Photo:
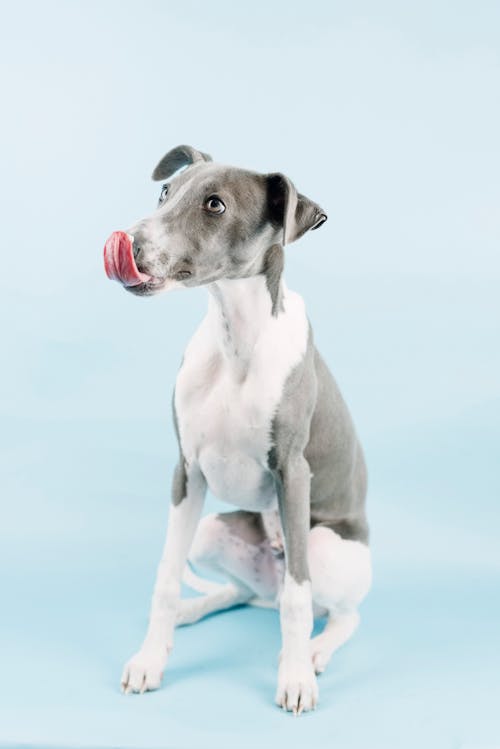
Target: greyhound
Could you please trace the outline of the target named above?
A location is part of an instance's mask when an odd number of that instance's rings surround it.
[[[244,603],[261,603],[279,607],[282,638],[275,703],[296,714],[316,708],[318,697],[317,675],[324,670],[334,651],[351,637],[359,622],[358,606],[371,586],[371,565],[365,509],[366,467],[350,415],[334,380],[315,346],[302,297],[287,288],[283,279],[284,246],[326,222],[326,215],[318,205],[298,192],[290,180],[281,173],[263,174],[213,163],[211,157],[187,145],[170,150],[153,170],[153,180],[164,181],[156,211],[124,232],[114,232],[106,242],[104,255],[106,274],[137,296],[149,296],[178,287],[207,286],[208,312],[188,345],[176,381],[173,399],[173,419],[179,446],[179,458],[174,472],[166,540],[157,573],[146,636],[138,652],[125,665],[120,686],[126,694],[159,689],[177,625],[191,623],[208,614]],[[206,489],[238,510],[201,517]],[[327,616],[324,632],[311,639],[314,615]],[[203,595],[181,600],[182,577]],[[219,573],[226,582],[219,584],[199,577],[193,570]]]

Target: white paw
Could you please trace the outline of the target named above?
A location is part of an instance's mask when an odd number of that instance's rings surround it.
[[[142,693],[160,688],[168,653],[157,650],[141,650],[126,663],[121,678],[121,691],[126,694],[135,693]]]
[[[296,716],[305,711],[315,710],[318,700],[318,686],[311,660],[300,662],[290,659],[282,659],[279,666],[278,681],[278,686],[275,700],[277,704],[285,710],[292,711]]]

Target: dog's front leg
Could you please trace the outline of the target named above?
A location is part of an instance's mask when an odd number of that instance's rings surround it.
[[[277,467],[276,478],[280,511],[284,535],[286,568],[284,582],[280,600],[280,612],[282,640],[276,699],[278,705],[297,714],[303,711],[314,709],[318,698],[318,687],[311,659],[309,642],[313,626],[312,597],[307,555],[310,520],[310,468],[302,453],[287,457],[283,465]]]
[[[121,681],[122,689],[125,693],[142,692],[159,688],[168,656],[173,646],[173,637],[180,596],[182,575],[190,547],[200,518],[206,491],[206,481],[197,467],[185,468],[182,459],[174,474],[172,497],[165,543],[157,574],[151,606],[149,624],[146,636],[140,649],[125,666]]]

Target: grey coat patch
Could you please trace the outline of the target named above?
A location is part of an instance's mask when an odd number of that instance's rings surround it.
[[[272,312],[273,316],[277,316],[279,312],[283,310],[283,303],[281,289],[281,278],[284,267],[284,254],[283,247],[279,244],[274,244],[269,248],[264,256],[263,268],[263,272],[266,278],[266,285],[271,297],[272,305]]]
[[[218,516],[219,520],[229,526],[233,534],[247,543],[257,546],[265,540],[266,536],[261,513],[253,512],[242,510],[236,510],[236,511],[220,513]]]
[[[287,244],[296,240],[309,230],[319,228],[327,219],[326,213],[313,201],[298,192],[289,178],[279,172],[267,175],[268,200],[272,219],[283,228],[283,244]]]
[[[307,546],[310,526],[310,468],[304,456],[304,452],[309,440],[310,423],[316,401],[316,379],[313,360],[314,352],[311,329],[309,331],[308,343],[304,357],[288,376],[280,403],[272,423],[271,434],[273,445],[268,456],[268,465],[275,479],[278,503],[283,530],[288,571],[299,584],[309,578]]]
[[[307,538],[309,529],[317,525],[328,526],[343,538],[368,543],[368,526],[365,513],[366,483],[366,469],[363,456],[351,418],[334,379],[314,345],[310,329],[307,349],[304,358],[289,375],[272,426],[271,437],[273,445],[268,455],[268,465],[275,478],[289,570],[294,579],[299,583],[309,577],[307,566]]]
[[[306,448],[305,456],[311,468],[312,475],[311,488],[311,526],[324,525],[333,529],[343,538],[368,543],[369,532],[365,509],[367,486],[367,473],[363,452],[358,439],[352,419],[335,380],[318,351],[314,350],[314,364],[317,380],[317,403],[312,417],[310,439]]]
[[[182,145],[170,150],[160,161],[155,168],[152,175],[152,180],[157,181],[167,179],[180,169],[191,164],[201,161],[205,161],[209,162],[213,160],[209,155],[199,151],[188,145]]]
[[[172,401],[172,411],[174,427],[179,447],[179,458],[173,474],[171,493],[171,499],[174,506],[179,505],[187,495],[187,478],[185,458],[182,452],[179,431],[177,415],[175,405],[175,389],[174,391]]]

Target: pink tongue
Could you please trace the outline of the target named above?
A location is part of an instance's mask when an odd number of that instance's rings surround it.
[[[139,271],[135,263],[133,252],[133,243],[131,237],[123,231],[115,231],[110,236],[106,242],[104,249],[104,263],[106,274],[110,279],[119,281],[126,286],[135,286],[150,281],[152,277]]]

